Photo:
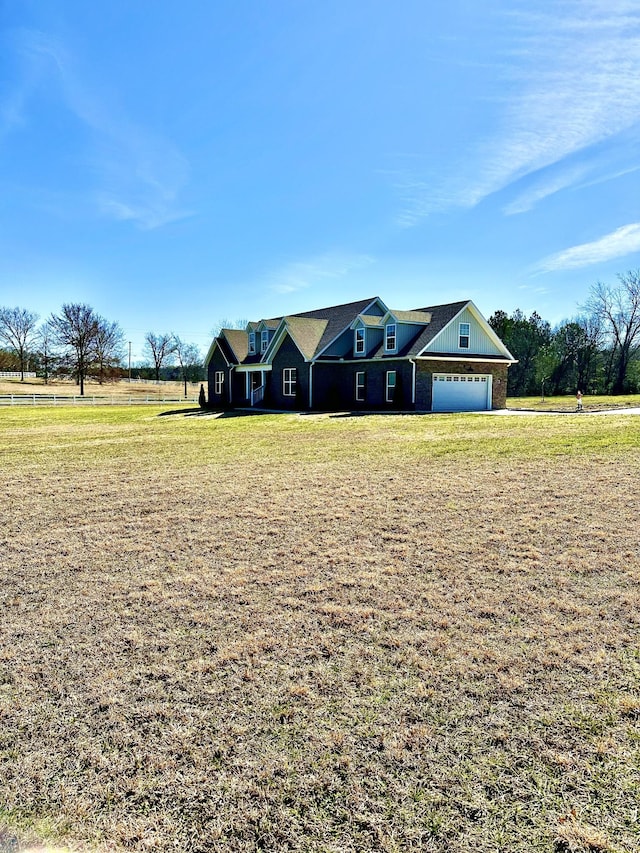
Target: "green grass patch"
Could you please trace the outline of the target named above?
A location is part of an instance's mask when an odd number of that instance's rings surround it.
[[[443,415],[382,415],[333,417],[326,415],[201,415],[197,409],[173,414],[162,406],[103,408],[0,409],[1,458],[4,464],[58,466],[90,464],[127,459],[137,468],[168,457],[188,468],[206,465],[246,463],[263,467],[327,461],[358,465],[387,465],[410,458],[418,465],[431,459],[452,456],[474,459],[536,459],[560,456],[606,455],[637,451],[640,446],[640,418],[629,416],[540,418],[535,416]]]

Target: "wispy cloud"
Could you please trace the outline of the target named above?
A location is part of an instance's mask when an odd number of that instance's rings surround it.
[[[327,253],[307,260],[290,262],[271,272],[266,277],[264,283],[271,292],[282,294],[287,294],[319,285],[328,280],[334,280],[342,278],[352,271],[363,268],[374,263],[374,259],[370,256],[362,254]]]
[[[563,190],[575,185],[577,181],[582,180],[588,172],[588,167],[584,165],[579,165],[555,175],[549,177],[545,180],[540,180],[504,207],[504,212],[507,216],[526,212],[531,209],[542,200]]]
[[[464,162],[450,161],[443,176],[406,172],[395,186],[404,201],[400,224],[411,225],[432,212],[455,207],[473,207],[489,196],[526,177],[570,158],[635,125],[640,111],[640,11],[637,3],[608,0],[560,0],[549,14],[511,13],[507,24],[512,35],[511,52],[498,69],[500,90],[491,107],[498,110],[495,134],[464,151]],[[569,168],[562,177],[557,175],[523,195],[506,208],[509,213],[523,212],[550,194],[566,188],[581,179],[580,170]]]
[[[83,76],[76,61],[62,41],[45,33],[31,30],[20,30],[14,34],[14,47],[22,61],[22,78],[15,82],[13,90],[0,105],[0,138],[27,119],[30,99],[40,89],[46,87],[90,133],[92,147],[88,154],[96,184],[88,192],[98,212],[111,218],[131,221],[142,228],[151,229],[191,214],[179,207],[179,194],[189,180],[189,164],[174,144],[167,139],[129,118],[119,106],[101,95]]]
[[[640,251],[640,223],[633,223],[619,228],[595,241],[575,246],[549,256],[536,265],[536,271],[547,272],[585,267],[628,255]]]

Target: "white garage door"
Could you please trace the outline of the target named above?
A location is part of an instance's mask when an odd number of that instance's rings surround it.
[[[432,411],[474,411],[491,409],[491,375],[484,375],[433,374],[433,388]]]

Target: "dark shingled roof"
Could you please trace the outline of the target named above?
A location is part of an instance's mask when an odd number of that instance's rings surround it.
[[[336,306],[332,306],[296,314],[291,316],[305,318],[327,320],[327,324],[316,350],[316,354],[330,343],[353,322],[353,320],[378,298],[374,296],[368,299]]]
[[[389,359],[401,357],[414,357],[468,304],[468,300],[460,302],[425,308],[415,309],[410,312],[390,312],[398,317],[403,314],[422,315],[429,314],[432,320],[427,325],[422,327],[416,326],[416,334],[404,347],[393,353],[386,353],[384,347],[384,341],[369,354],[367,358],[378,358],[383,357]]]
[[[285,320],[289,333],[300,351],[306,359],[312,359],[317,350],[318,345],[327,327],[328,321],[316,318],[311,318],[295,316],[287,316]]]
[[[236,363],[242,362],[246,357],[248,350],[248,334],[245,330],[229,329],[223,329],[218,339],[218,341],[229,362]],[[227,354],[227,349],[230,354]]]
[[[417,354],[434,339],[439,332],[459,313],[460,313],[470,300],[466,300],[458,302],[415,309],[417,311],[431,314],[431,321],[417,337],[409,348],[407,354],[412,356]]]
[[[380,297],[375,297],[335,306],[326,307],[287,316],[286,321],[294,338],[306,358],[313,358],[325,348],[352,324],[354,320]],[[390,354],[384,353],[384,341],[367,358],[393,358],[415,356],[422,351],[451,320],[469,304],[469,299],[458,302],[403,311],[391,312],[399,318],[416,321],[430,317],[430,322],[423,326],[416,325],[416,335],[397,353]],[[248,335],[246,331],[225,329],[223,334],[218,340],[222,350],[231,363],[260,364],[262,356],[259,352],[248,356]],[[270,328],[275,328],[283,318],[273,318],[250,323],[249,327],[254,329],[261,323]],[[322,322],[305,322],[305,320]]]
[[[228,341],[222,336],[218,336],[215,341],[217,344],[224,357],[229,364],[234,364],[238,363],[238,359],[234,353]]]

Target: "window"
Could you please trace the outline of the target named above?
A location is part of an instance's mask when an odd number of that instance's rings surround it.
[[[395,370],[391,371],[386,371],[386,402],[393,402],[396,385],[396,371]]]
[[[364,402],[365,398],[365,371],[358,371],[355,375],[355,400],[358,402]]]
[[[396,324],[387,324],[385,328],[385,351],[395,351],[396,347]]]
[[[465,349],[469,348],[470,336],[470,323],[459,323],[459,348],[463,348]]]
[[[248,353],[251,355],[256,353],[256,339],[255,332],[249,332],[249,342]]]
[[[355,331],[355,354],[365,354],[365,328],[357,328]]]
[[[290,397],[296,395],[296,387],[297,383],[296,376],[297,371],[296,368],[283,368],[283,395]]]
[[[264,353],[267,349],[269,341],[269,334],[268,330],[263,330],[261,333],[261,353]]]
[[[214,390],[215,394],[219,396],[222,395],[224,382],[224,375],[223,371],[216,371],[214,379],[215,381]]]

